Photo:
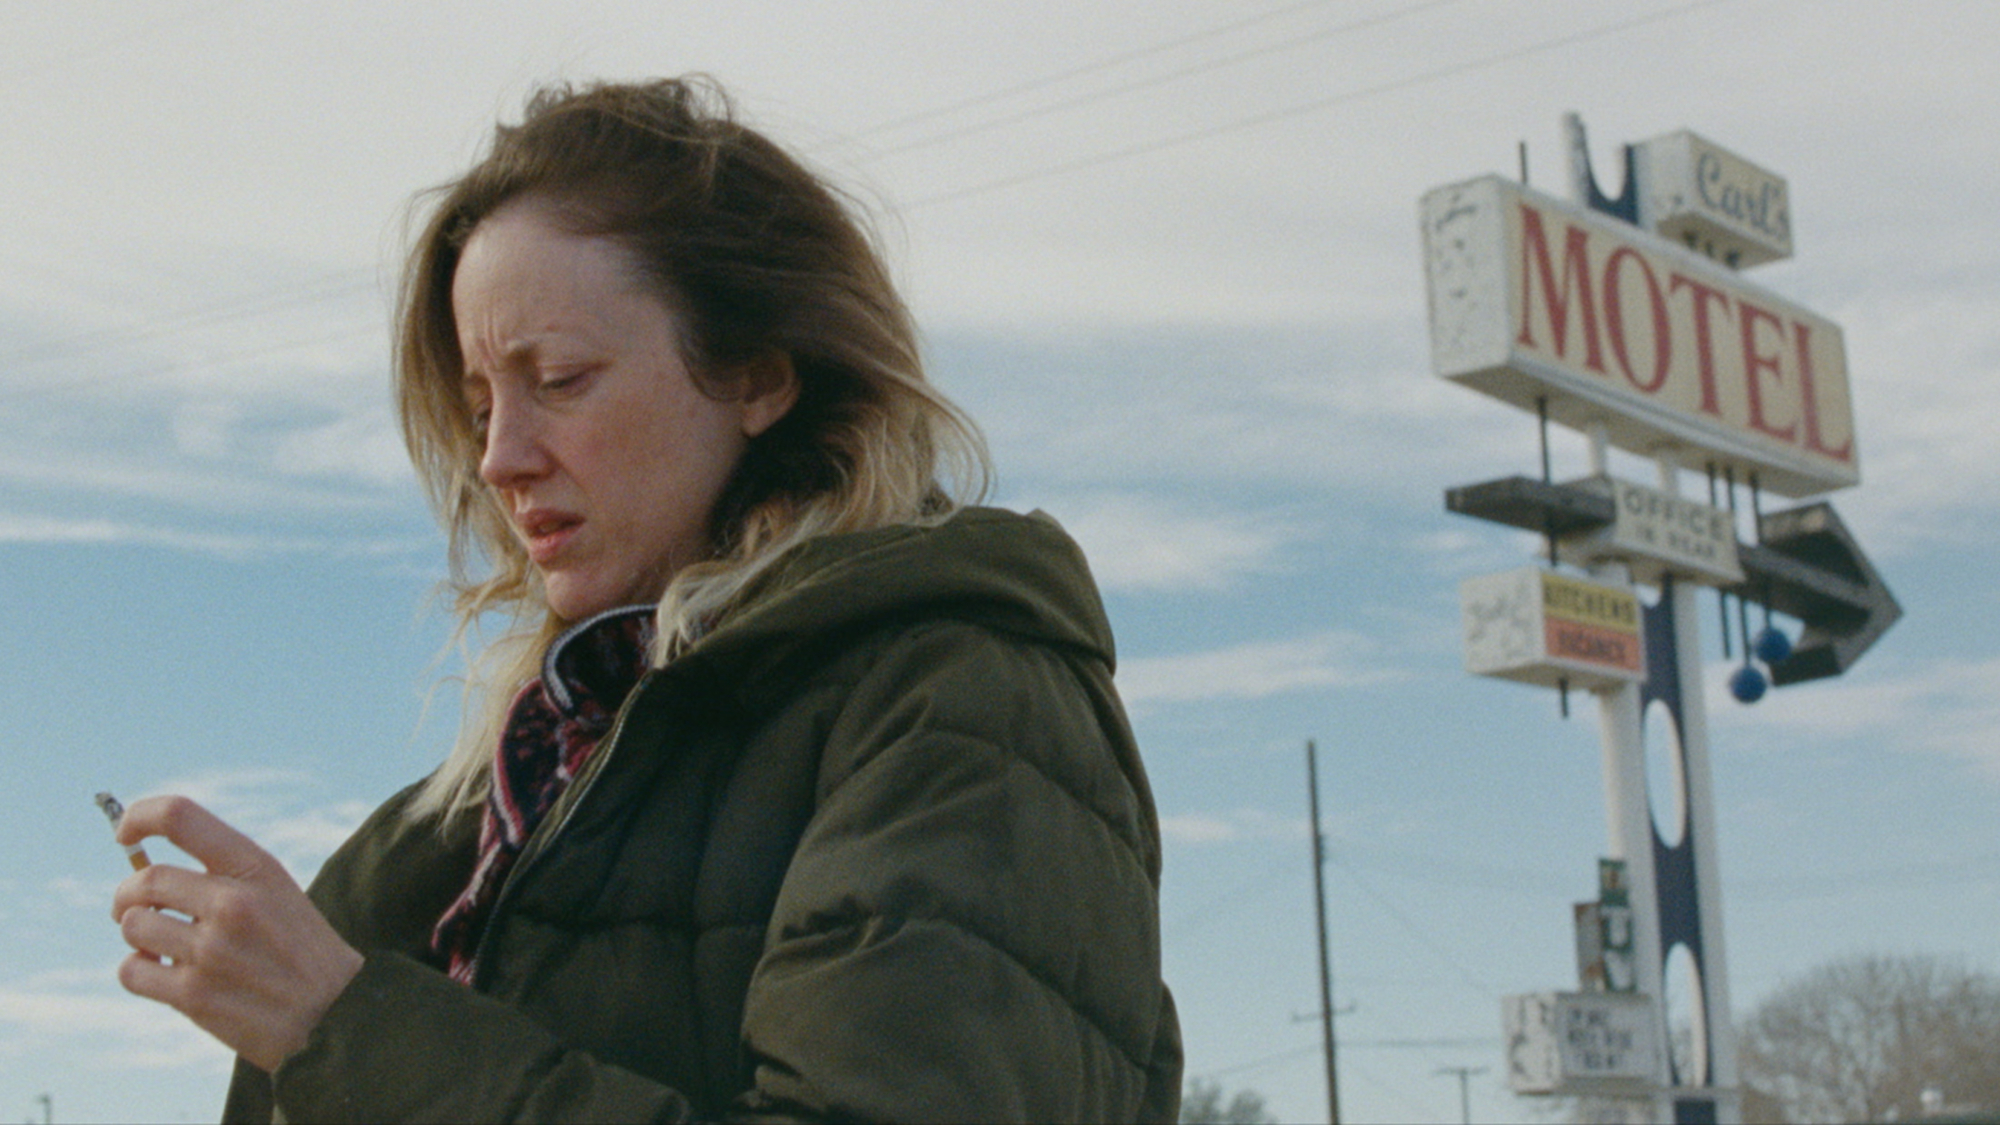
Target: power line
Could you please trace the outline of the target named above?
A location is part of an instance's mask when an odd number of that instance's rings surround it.
[[[1404,1108],[1407,1118],[1411,1120],[1426,1120],[1433,1116],[1432,1110],[1413,1100],[1404,1082],[1391,1083],[1376,1075],[1367,1066],[1350,1063],[1350,1073],[1366,1081],[1379,1095],[1397,1102]]]
[[[337,271],[299,287],[199,308],[129,329],[82,332],[0,353],[0,365],[11,366],[73,358],[113,348],[175,335],[187,330],[253,317],[291,307],[309,305],[365,292],[377,286],[373,267]],[[355,280],[365,274],[367,280]]]
[[[1378,84],[1287,107],[953,190],[907,204],[906,211],[929,207],[1132,158],[1470,72],[1556,48],[1588,42],[1724,2],[1720,0],[1699,1]],[[81,334],[0,354],[0,364],[16,365],[68,358],[155,339],[196,328],[360,293],[377,285],[372,269],[343,271],[326,277],[323,284],[213,307],[130,330]],[[1155,45],[1123,53],[1052,76],[1018,84],[876,126],[863,136],[884,132],[1109,69],[1165,51],[1200,42],[1317,5],[1325,0],[1307,0]],[[1441,6],[1457,0],[1429,0],[1403,9],[1188,68],[1160,81]],[[152,22],[85,50],[85,57],[113,49],[127,41],[241,3],[237,0],[228,1]],[[128,377],[120,374],[52,387],[25,388],[0,396],[0,401],[19,401],[75,386],[103,386]],[[1138,83],[1029,112],[1028,117],[1121,93],[1148,83]],[[938,136],[890,151],[899,151],[1012,122],[1013,117]],[[352,280],[363,271],[370,275],[366,281]]]
[[[1126,83],[920,138],[875,151],[872,156],[885,157],[931,147],[1187,78],[1210,71],[1376,26],[1423,11],[1462,2],[1458,0],[1427,0],[1397,10],[1365,18],[1228,55],[1202,61],[1165,74],[1130,81]]]
[[[76,71],[78,63],[110,52],[131,43],[155,39],[158,33],[173,27],[190,23],[226,9],[241,6],[246,0],[222,0],[202,7],[153,20],[80,49],[64,51],[61,58],[39,68],[0,73],[0,82],[28,78],[37,78],[56,73]]]
[[[1520,59],[1557,48],[1589,42],[1726,2],[1728,0],[1700,0],[1580,32],[1548,39],[1413,75],[1246,117],[996,179],[920,199],[903,207],[909,212],[1058,176],[1065,175],[1301,116],[1386,93],[1406,89]]]
[[[1868,887],[1889,884],[1902,888],[1954,885],[1981,871],[2000,872],[2000,852],[1954,860],[1909,864],[1865,871],[1803,876],[1773,876],[1729,881],[1741,902],[1744,895],[1753,903],[1775,903],[1837,896]]]
[[[1288,1049],[1191,1076],[1197,1078],[1212,1079],[1245,1071],[1255,1070],[1321,1052],[1321,1044],[1314,1043]]]
[[[1569,898],[1569,879],[1559,872],[1499,866],[1435,854],[1369,847],[1365,850],[1349,849],[1346,854],[1350,865],[1358,865],[1402,880],[1438,886],[1465,887],[1504,891],[1520,895]]]
[[[74,379],[0,389],[0,405],[27,401],[56,394],[82,390],[90,390],[167,374],[186,369],[187,364],[171,364],[106,373]],[[310,338],[286,340],[207,357],[201,366],[218,368],[249,359],[379,334],[381,326],[372,324]]]
[[[1503,1042],[1498,1036],[1467,1036],[1457,1037],[1418,1039],[1349,1039],[1344,1041],[1344,1046],[1361,1048],[1436,1050],[1445,1049],[1460,1049],[1497,1046]]]
[[[1223,894],[1212,898],[1199,907],[1184,912],[1169,920],[1162,930],[1171,930],[1177,936],[1185,936],[1186,932],[1217,921],[1230,918],[1227,910],[1252,895],[1269,889],[1273,884],[1291,878],[1291,873],[1274,865],[1266,865],[1257,878],[1239,881]]]
[[[1224,35],[1304,9],[1322,6],[1329,0],[1304,0],[1164,42],[1115,54],[1068,70],[967,97],[927,110],[919,111],[872,126],[855,135],[858,140],[894,131],[959,112],[1116,68],[1127,63]]]
[[[1386,895],[1363,879],[1358,871],[1343,861],[1338,854],[1329,850],[1326,857],[1336,864],[1402,928],[1455,972],[1464,984],[1476,991],[1490,995],[1497,995],[1497,990],[1473,977],[1471,973],[1462,967],[1453,956],[1410,919]]]

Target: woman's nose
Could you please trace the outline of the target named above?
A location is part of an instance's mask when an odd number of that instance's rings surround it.
[[[545,474],[551,463],[538,420],[530,404],[514,401],[511,396],[498,396],[491,406],[486,425],[485,444],[479,467],[480,477],[490,486],[496,488],[516,487]]]

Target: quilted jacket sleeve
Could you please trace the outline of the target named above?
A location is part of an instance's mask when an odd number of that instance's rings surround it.
[[[754,1113],[861,1120],[1127,1121],[1171,1118],[1178,1096],[1178,1040],[1159,970],[1156,819],[1131,740],[1102,665],[956,623],[923,627],[900,639],[863,679],[831,729],[820,775],[819,804],[781,891],[762,962],[750,987],[743,1032],[758,1071],[745,1108]]]
[[[370,951],[362,970],[325,1014],[304,1049],[269,1075],[239,1060],[224,1112],[225,1122],[306,1121],[686,1121],[692,1114],[682,1093],[568,1047],[540,1023],[517,1009],[451,981],[442,973],[394,950],[426,946],[431,926],[466,878],[464,864],[439,864],[433,827],[404,819],[407,791],[383,805],[328,864],[312,888],[315,901],[350,942]],[[458,834],[476,832],[475,817]]]
[[[815,811],[787,872],[743,1012],[743,1042],[755,1066],[753,1086],[728,1112],[741,1120],[1171,1121],[1178,1098],[1180,1050],[1170,1000],[1160,982],[1156,894],[1159,856],[1155,816],[1133,745],[1101,663],[957,623],[935,623],[904,632],[867,668],[826,730]],[[397,954],[375,955],[325,1017],[308,1047],[257,1089],[275,1091],[279,1117],[321,1120],[688,1120],[692,1106],[680,1092],[572,1049],[528,1016]],[[468,1059],[482,1080],[464,1082]]]
[[[566,1047],[557,1037],[517,1010],[452,982],[441,973],[394,954],[371,957],[322,1022],[306,1049],[280,1067],[273,1079],[279,1120],[348,1121],[688,1121],[691,1116],[687,1099],[674,1090]],[[469,1062],[476,1081],[464,1081]]]

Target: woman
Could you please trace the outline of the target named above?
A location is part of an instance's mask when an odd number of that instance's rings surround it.
[[[545,90],[467,175],[444,189],[405,276],[397,384],[406,441],[450,536],[461,625],[502,613],[514,626],[477,661],[462,741],[443,768],[378,809],[302,893],[264,851],[189,801],[167,797],[133,804],[119,836],[166,835],[208,871],[153,867],[121,885],[113,907],[135,952],[120,969],[127,989],[176,1006],[243,1056],[224,1116],[232,1120],[568,1119],[1169,1120],[1176,1115],[1181,1054],[1172,1003],[1158,973],[1156,813],[1111,681],[1111,637],[1080,553],[1050,520],[962,506],[939,482],[945,467],[976,492],[985,464],[975,431],[923,380],[910,322],[871,246],[839,199],[697,83]]]

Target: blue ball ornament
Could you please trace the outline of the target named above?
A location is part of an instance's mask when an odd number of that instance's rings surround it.
[[[1763,673],[1753,666],[1746,664],[1734,671],[1729,679],[1728,686],[1733,696],[1741,703],[1750,704],[1758,702],[1764,695],[1769,685]]]
[[[1752,642],[1752,648],[1757,659],[1768,665],[1775,665],[1785,660],[1792,652],[1792,645],[1789,637],[1782,631],[1772,626],[1767,625],[1757,633]]]

